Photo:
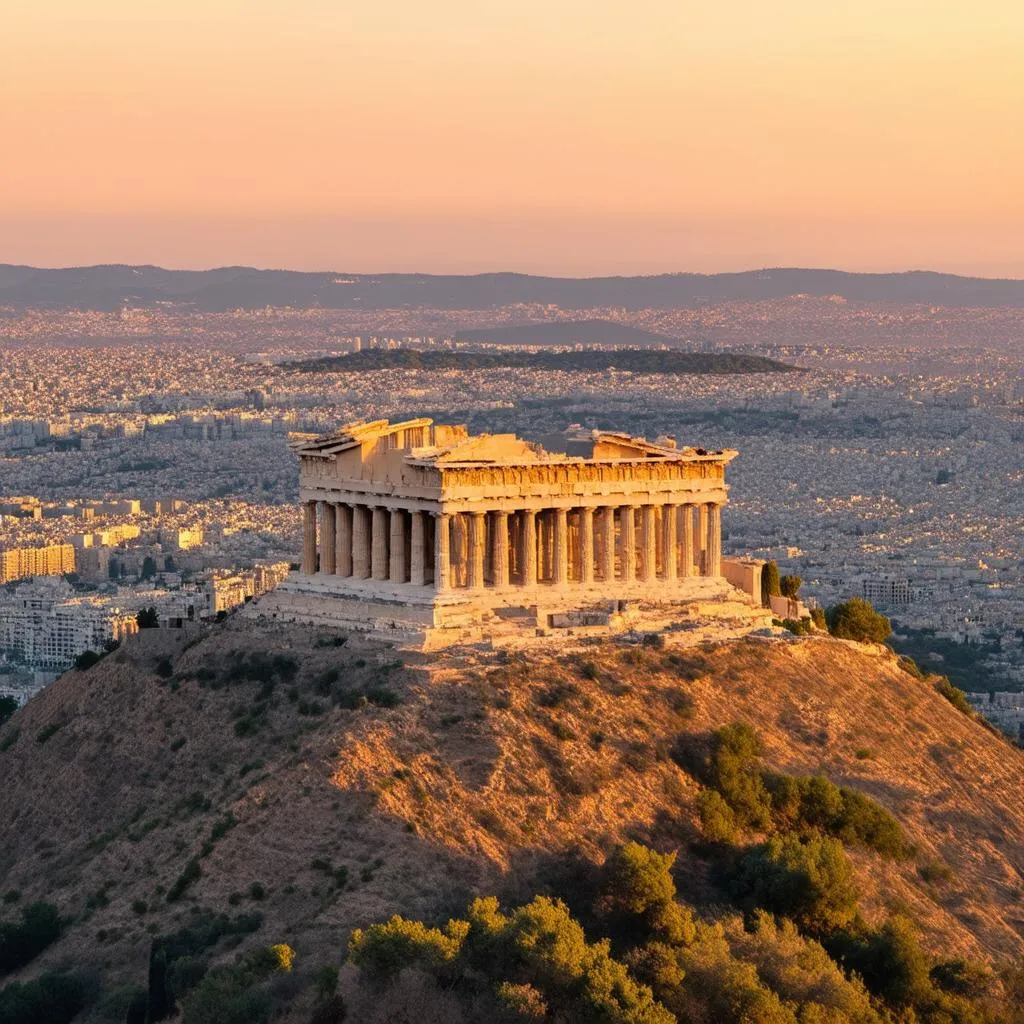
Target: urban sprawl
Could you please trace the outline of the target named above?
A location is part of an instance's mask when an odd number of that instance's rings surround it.
[[[560,433],[579,426],[669,437],[698,448],[737,448],[722,527],[723,549],[777,560],[781,571],[803,577],[803,594],[825,606],[852,595],[864,596],[893,619],[898,637],[927,651],[933,672],[958,665],[979,709],[1015,735],[1024,719],[1024,350],[1024,310],[883,306],[797,296],[786,300],[681,310],[573,310],[525,305],[488,310],[266,310],[211,313],[167,307],[100,312],[0,310],[0,691],[24,698],[89,650],[102,650],[138,627],[138,612],[152,608],[161,626],[216,617],[277,586],[301,555],[297,467],[288,437],[325,433],[355,420],[395,417],[416,408],[443,422],[466,422],[473,432],[513,432],[551,448]],[[767,355],[803,372],[706,375],[531,370],[519,367],[455,370],[389,369],[303,368],[302,360],[375,348],[469,348],[452,340],[457,329],[598,317],[678,337],[682,348]]]

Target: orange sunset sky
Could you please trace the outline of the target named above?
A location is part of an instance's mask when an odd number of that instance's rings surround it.
[[[871,269],[927,268],[1024,278],[1024,2],[1011,0],[343,0],[3,0],[0,10],[0,261],[49,265],[144,261],[187,268],[239,263],[300,269],[470,271],[503,269],[572,274],[738,269],[779,264]]]

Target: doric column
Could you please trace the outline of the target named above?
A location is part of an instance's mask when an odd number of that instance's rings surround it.
[[[707,546],[706,575],[710,577],[717,577],[721,575],[721,505],[714,503],[709,503],[707,507],[708,511],[708,531]]]
[[[654,505],[643,505],[641,515],[641,553],[640,578],[645,581],[655,581],[656,575],[657,534],[656,510]]]
[[[334,574],[336,567],[336,524],[335,507],[333,503],[324,501],[319,503],[321,511],[321,529],[322,547],[321,560],[319,568],[320,573]]]
[[[664,568],[664,577],[667,582],[675,581],[677,574],[677,508],[673,505],[664,506],[662,517],[662,560]]]
[[[583,507],[580,511],[578,542],[578,552],[579,576],[581,584],[588,585],[593,583],[595,554],[594,549],[594,510],[589,507]]]
[[[680,535],[681,569],[680,576],[689,578],[693,575],[695,562],[693,536],[693,507],[689,504],[684,504],[679,508],[680,522]]]
[[[636,541],[634,507],[630,505],[626,505],[619,508],[620,522],[620,560],[623,582],[633,582],[636,577]]]
[[[316,569],[317,540],[316,535],[317,524],[316,520],[317,516],[316,501],[306,501],[303,506],[303,554],[301,568],[301,573],[309,575],[315,573]]]
[[[437,591],[448,591],[451,587],[450,542],[450,516],[445,513],[438,513],[435,517],[434,574],[434,586]]]
[[[352,509],[353,520],[352,537],[352,555],[353,577],[361,579],[369,578],[371,573],[369,516],[371,511],[364,505],[355,505]]]
[[[371,572],[371,577],[376,580],[385,580],[388,576],[388,538],[389,526],[387,509],[379,506],[372,509]]]
[[[495,587],[506,587],[509,582],[509,574],[508,513],[503,511],[497,511],[492,514],[492,569],[493,583]]]
[[[345,577],[352,575],[352,508],[345,504],[339,504],[336,508],[336,574]]]
[[[536,512],[532,510],[524,510],[520,513],[522,526],[521,533],[522,540],[521,557],[523,586],[536,586],[538,577],[537,566],[537,527]]]
[[[410,582],[414,585],[423,586],[426,582],[426,528],[425,513],[421,511],[412,511],[411,516],[411,523]]]
[[[601,508],[599,516],[599,526],[601,538],[601,576],[604,581],[610,581],[615,579],[615,508],[610,506]]]
[[[405,530],[405,514],[403,510],[393,508],[390,512],[390,538],[389,581],[394,582],[405,582],[406,543]]]
[[[554,557],[553,570],[553,583],[557,586],[564,586],[568,581],[568,533],[567,510],[563,508],[554,510],[553,543],[553,553]]]
[[[485,513],[474,511],[469,514],[468,551],[468,588],[477,589],[484,587],[485,524]]]
[[[466,513],[451,513],[451,531],[450,560],[452,576],[451,581],[453,587],[463,587],[468,585],[468,527]]]
[[[699,575],[708,575],[708,548],[709,528],[708,503],[698,504],[698,523],[696,540],[697,550],[697,563]]]

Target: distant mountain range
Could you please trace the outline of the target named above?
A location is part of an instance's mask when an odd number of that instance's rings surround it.
[[[0,264],[0,306],[112,310],[126,304],[144,306],[165,302],[186,303],[207,311],[283,306],[299,308],[364,309],[419,307],[442,309],[485,309],[516,303],[553,304],[564,308],[591,309],[610,306],[632,308],[682,308],[731,301],[756,301],[797,295],[840,296],[855,301],[986,307],[1024,307],[1024,280],[971,278],[923,271],[885,274],[865,274],[828,270],[785,268],[708,275],[685,273],[637,277],[560,278],[508,273],[468,275],[318,273],[231,267],[202,271],[167,270],[159,267],[117,265],[55,269]]]

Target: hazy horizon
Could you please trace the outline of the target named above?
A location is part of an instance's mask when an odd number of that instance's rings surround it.
[[[0,168],[0,261],[33,265],[154,264],[194,268],[233,264],[462,273],[495,268],[567,276],[731,271],[763,266],[829,266],[863,272],[918,267],[971,275],[1024,277],[1024,69],[1024,7],[1006,0],[870,1],[838,9],[809,0],[739,1],[715,6],[648,0],[631,5],[573,0],[486,5],[460,0],[424,5],[398,0],[359,6],[300,0],[284,8],[270,0],[183,0],[176,4],[10,0],[0,45],[0,90],[17,100],[0,106],[0,129],[10,149]]]

